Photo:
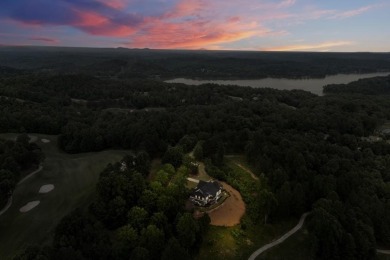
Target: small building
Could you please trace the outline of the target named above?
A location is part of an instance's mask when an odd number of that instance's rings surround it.
[[[120,171],[123,172],[127,170],[127,163],[124,161],[122,161],[120,167]]]
[[[194,190],[190,196],[190,199],[195,205],[200,206],[208,206],[214,204],[218,201],[222,194],[222,190],[223,188],[221,184],[219,182],[215,181],[204,181],[200,180],[197,186]]]

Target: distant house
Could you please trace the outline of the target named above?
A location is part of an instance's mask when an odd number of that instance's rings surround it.
[[[120,171],[123,172],[127,170],[127,165],[125,161],[123,161],[121,162]]]
[[[202,206],[206,206],[211,205],[217,202],[221,196],[222,194],[222,186],[219,182],[215,181],[208,181],[208,182],[200,180],[197,186],[194,190],[192,194],[190,195],[190,199],[195,205]]]

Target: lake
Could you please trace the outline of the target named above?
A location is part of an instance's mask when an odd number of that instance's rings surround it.
[[[199,85],[203,84],[212,83],[222,85],[230,85],[247,86],[257,88],[263,88],[267,87],[282,90],[287,90],[298,89],[308,91],[318,95],[323,95],[323,86],[330,84],[344,84],[359,80],[360,79],[373,77],[380,76],[386,76],[390,74],[390,72],[377,72],[379,73],[357,74],[340,74],[328,76],[324,78],[316,79],[295,79],[275,78],[253,79],[231,80],[197,80],[182,78],[178,78],[170,80],[164,82],[171,83],[183,83],[187,85]]]

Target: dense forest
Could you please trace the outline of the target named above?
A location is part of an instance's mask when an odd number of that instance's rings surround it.
[[[324,86],[324,93],[330,94],[334,93],[338,94],[345,93],[349,94],[354,93],[354,94],[375,95],[388,95],[390,92],[390,76],[385,77],[378,77],[366,79],[361,79],[357,81],[346,84],[336,84]]]
[[[30,72],[81,73],[103,77],[114,77],[130,79],[135,77],[140,78],[175,78],[179,77],[211,79],[244,78],[264,78],[268,77],[285,78],[322,78],[328,75],[344,73],[363,73],[383,71],[390,71],[390,53],[316,53],[294,52],[267,52],[237,51],[203,51],[134,49],[119,48],[115,49],[81,48],[42,47],[0,47],[0,65],[4,66],[0,71],[5,70],[12,72],[16,69]]]
[[[43,159],[43,155],[38,145],[32,141],[30,144],[30,139],[27,134],[22,134],[17,137],[16,141],[0,139],[0,208],[4,207],[20,179],[29,171],[35,170]]]
[[[188,191],[185,186],[187,168],[183,166],[177,169],[166,163],[158,173],[158,177],[156,181],[148,183],[145,178],[149,174],[150,161],[147,153],[140,153],[136,155],[130,155],[114,165],[110,164],[101,174],[97,187],[97,193],[95,201],[91,204],[88,210],[77,209],[62,220],[56,228],[52,246],[42,247],[31,247],[14,259],[168,259],[191,259],[196,252],[202,240],[202,234],[207,231],[210,220],[207,214],[197,220],[193,218],[192,214],[186,211],[184,205],[188,195]]]
[[[322,259],[375,259],[377,246],[390,247],[390,185],[390,145],[386,140],[370,141],[365,139],[390,120],[390,102],[387,96],[377,95],[365,91],[370,85],[378,95],[388,84],[388,77],[362,81],[348,85],[343,93],[357,84],[363,89],[356,94],[340,95],[330,85],[326,90],[335,94],[320,97],[304,91],[284,91],[209,84],[195,87],[143,78],[94,76],[88,73],[60,73],[37,71],[31,72],[29,67],[22,72],[6,71],[0,81],[0,132],[30,132],[56,134],[61,149],[69,153],[97,151],[110,148],[132,149],[136,154],[124,158],[125,169],[121,163],[108,166],[101,174],[96,190],[96,197],[87,210],[76,210],[62,220],[56,230],[53,244],[48,247],[31,247],[16,259],[129,259],[183,259],[195,257],[209,222],[207,216],[199,220],[194,220],[184,206],[188,193],[183,184],[188,168],[185,154],[194,149],[194,157],[205,162],[208,174],[226,181],[240,191],[248,207],[246,219],[258,225],[275,222],[310,211],[308,222],[313,258]],[[249,163],[266,182],[260,187],[236,181],[236,175],[225,165],[224,154],[245,154]],[[331,62],[339,72],[366,71],[358,61],[345,58],[345,63]],[[147,180],[150,158],[161,158],[165,164],[154,183]],[[383,58],[365,62],[369,71],[388,68],[388,56],[382,54]],[[298,62],[308,62],[305,54],[293,54]],[[325,63],[319,61],[317,76],[323,76]],[[369,60],[372,54],[362,54],[355,59]],[[164,55],[159,52],[152,52],[150,60]],[[304,76],[297,71],[291,70],[295,77]],[[216,54],[220,60],[229,54]],[[309,56],[314,60],[324,56]],[[261,59],[267,57],[267,53],[262,53]],[[146,68],[155,68],[146,62]],[[290,64],[288,68],[301,68]],[[353,54],[343,54],[339,57],[346,57]],[[229,66],[237,61],[220,66]],[[338,66],[345,66],[345,71]]]

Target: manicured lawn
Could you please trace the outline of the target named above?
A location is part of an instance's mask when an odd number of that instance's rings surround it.
[[[257,259],[260,260],[293,260],[298,259],[307,260],[312,259],[310,249],[310,242],[308,233],[307,229],[303,227],[303,228],[279,245],[272,248],[260,255]]]
[[[153,159],[151,162],[151,167],[150,172],[148,178],[149,181],[153,181],[155,179],[156,175],[157,172],[161,169],[162,165],[161,159]]]
[[[223,227],[211,226],[207,234],[204,238],[202,246],[200,250],[199,255],[197,259],[201,260],[206,259],[235,259],[231,257],[234,256],[238,247],[235,239],[231,233],[235,230],[240,230],[236,227]]]
[[[212,177],[209,176],[205,170],[205,166],[203,162],[201,162],[199,163],[198,174],[196,175],[192,175],[188,176],[191,177],[195,179],[206,181],[212,180]]]
[[[382,254],[377,254],[377,259],[380,260],[390,260],[390,255]]]
[[[235,169],[239,169],[244,173],[249,175],[253,174],[255,176],[251,179],[255,178],[259,178],[258,174],[256,174],[253,168],[248,163],[244,155],[227,155],[229,156],[225,156],[225,161],[227,165],[231,168]]]
[[[19,185],[17,187],[13,195],[13,203],[9,210],[0,217],[0,259],[10,259],[16,253],[21,251],[29,244],[47,244],[51,241],[55,227],[62,218],[77,207],[84,207],[90,203],[93,198],[96,184],[100,173],[109,162],[113,163],[119,161],[126,153],[126,151],[120,150],[113,150],[96,153],[90,153],[71,155],[61,152],[57,147],[57,137],[53,136],[33,134],[38,137],[38,144],[43,150],[46,156],[43,166],[43,170]],[[40,204],[35,208],[28,212],[20,214],[19,210],[25,203],[39,199]],[[41,186],[47,184],[53,184],[56,189],[46,194],[39,194],[38,192]],[[0,137],[5,138],[13,138],[17,135],[11,134],[1,134]],[[50,140],[50,143],[46,143],[40,142],[42,138]]]
[[[214,259],[233,260],[246,259],[256,250],[263,245],[268,243],[277,238],[296,225],[297,220],[294,220],[276,223],[272,225],[248,225],[246,229],[242,230],[239,225],[232,227],[219,227],[211,226],[209,231],[205,236],[199,255],[196,259]]]
[[[187,181],[187,183],[186,188],[190,190],[191,190],[197,187],[198,184],[194,182],[190,181]]]
[[[215,259],[232,260],[247,259],[256,250],[262,246],[269,243],[283,235],[297,224],[298,219],[290,219],[285,221],[281,221],[264,225],[260,223],[256,225],[249,220],[247,216],[244,216],[240,224],[232,227],[221,227],[211,226],[209,231],[205,236],[199,255],[196,259]],[[250,173],[252,169],[246,162],[245,157],[241,155],[225,156],[225,162],[229,168],[233,170],[234,175],[230,177],[237,187],[242,190],[241,195],[246,194],[249,196],[255,196],[255,183],[262,185],[262,180],[260,175],[258,179],[252,177]],[[244,225],[245,229],[240,228]],[[238,164],[242,166],[241,168]]]

